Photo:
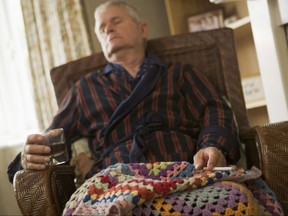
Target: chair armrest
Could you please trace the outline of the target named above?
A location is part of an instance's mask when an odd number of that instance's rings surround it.
[[[269,124],[262,126],[257,126],[254,128],[256,133],[256,143],[258,151],[260,166],[263,174],[263,178],[269,186],[276,194],[283,207],[284,212],[288,215],[288,178],[288,121],[284,122]]]
[[[246,160],[247,168],[251,168],[253,166],[260,168],[259,152],[258,151],[255,138],[256,134],[256,132],[255,128],[250,128],[250,129],[241,134],[240,139],[245,145],[245,156]]]
[[[50,166],[46,169],[42,171],[22,170],[17,172],[15,175],[13,184],[17,202],[20,209],[23,215],[61,215],[66,203],[69,199],[72,194],[76,189],[74,182],[74,171],[72,167],[67,165],[63,165],[59,166]]]

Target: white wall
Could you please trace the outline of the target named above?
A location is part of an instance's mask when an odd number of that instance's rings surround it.
[[[276,122],[288,120],[288,53],[287,40],[285,36],[285,30],[283,24],[284,18],[281,18],[281,0],[277,1],[263,0],[247,0],[248,6],[256,49],[265,95],[270,122]]]
[[[21,213],[18,207],[17,202],[15,198],[14,192],[12,184],[8,181],[7,168],[10,163],[17,154],[22,149],[22,145],[19,146],[6,148],[0,148],[0,215],[21,215]]]

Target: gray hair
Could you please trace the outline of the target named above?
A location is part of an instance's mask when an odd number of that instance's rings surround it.
[[[95,20],[97,16],[98,16],[110,6],[119,6],[125,8],[128,13],[131,17],[136,23],[140,23],[142,19],[139,12],[132,6],[125,1],[119,0],[109,0],[99,5],[96,9],[94,14]]]

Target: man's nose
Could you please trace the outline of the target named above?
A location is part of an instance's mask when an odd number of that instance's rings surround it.
[[[107,24],[105,29],[105,33],[108,34],[114,31],[113,25],[111,24]]]

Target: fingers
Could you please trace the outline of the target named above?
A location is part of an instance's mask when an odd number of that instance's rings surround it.
[[[196,170],[202,169],[203,167],[207,166],[207,169],[210,170],[217,166],[221,167],[222,166],[226,166],[226,160],[223,154],[220,150],[215,147],[206,147],[208,148],[201,149],[197,152],[193,159],[194,159],[194,163]]]
[[[26,169],[30,169],[41,170],[45,169],[46,165],[50,160],[50,158],[49,156],[33,154],[23,151],[22,154],[21,163],[23,168]],[[29,146],[25,146],[27,147]],[[28,148],[24,148],[26,149]],[[32,147],[31,148],[32,150]]]
[[[43,164],[38,164],[33,162],[25,161],[23,161],[23,167],[24,169],[35,170],[44,170],[46,167],[46,165],[42,163]]]
[[[50,160],[49,153],[51,151],[50,147],[43,145],[43,136],[39,134],[32,134],[27,137],[27,139],[26,143],[23,148],[21,155],[21,164],[24,169],[30,169],[41,170],[45,169],[46,165]]]
[[[23,149],[26,154],[32,154],[41,155],[45,155],[45,154],[47,155],[50,151],[50,147],[45,145],[39,144],[27,144],[27,142]]]
[[[215,147],[208,147],[207,150],[207,154],[209,155],[207,163],[207,168],[208,170],[212,170],[215,166],[219,167],[224,166],[226,166],[226,160],[223,154],[220,150]]]
[[[60,135],[62,131],[58,129],[53,129],[55,130],[50,130],[42,135],[43,139],[43,143],[48,144],[52,141],[50,140],[54,140],[55,138],[59,138],[59,134]]]
[[[212,170],[215,166],[216,167],[226,166],[226,160],[224,156],[220,150],[216,148],[214,149],[216,150],[211,151],[211,153],[209,159],[207,163],[207,166],[208,170]]]
[[[209,158],[207,162],[207,168],[208,170],[212,170],[214,167],[218,165],[219,157],[219,152],[218,152],[219,150],[215,148],[216,149],[211,149],[211,150],[209,149],[208,155],[209,153]]]
[[[42,144],[44,139],[42,135],[40,134],[32,134],[28,136],[26,142],[26,144]]]
[[[206,166],[206,162],[205,158],[204,149],[202,149],[198,151],[195,155],[193,159],[194,161],[194,165],[196,169],[196,170],[200,170],[201,169],[205,166]]]

